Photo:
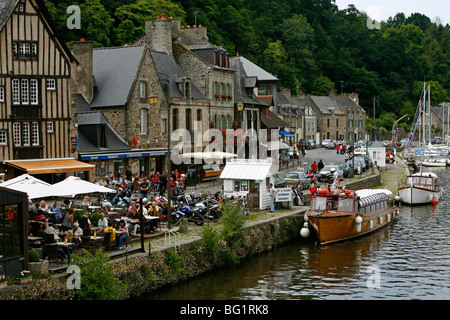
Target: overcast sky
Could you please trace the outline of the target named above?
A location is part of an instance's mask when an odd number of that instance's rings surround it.
[[[440,18],[442,24],[450,23],[450,0],[336,0],[339,9],[346,9],[349,4],[354,4],[357,10],[366,12],[372,19],[386,21],[389,17],[393,17],[397,12],[403,12],[407,18],[413,13],[417,12],[426,15],[435,23],[436,17]]]

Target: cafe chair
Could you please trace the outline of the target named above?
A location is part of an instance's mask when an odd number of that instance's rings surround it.
[[[54,235],[55,234],[45,234],[45,244],[49,244],[56,243],[56,241]]]
[[[94,253],[95,251],[96,246],[92,244],[92,242],[90,238],[90,236],[81,236],[81,244],[80,246],[82,249],[86,249],[89,253]]]
[[[107,247],[110,253],[111,251],[111,247],[116,247],[116,242],[110,240],[111,234],[109,232],[105,232],[104,235],[103,245],[106,249]]]
[[[58,256],[58,246],[56,245],[48,244],[45,246],[47,253],[47,259],[49,262],[54,261],[56,262],[58,268],[59,266],[59,260],[60,258]]]

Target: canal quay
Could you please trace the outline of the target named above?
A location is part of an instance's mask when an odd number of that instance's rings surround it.
[[[268,210],[256,211],[251,211],[245,223],[245,229],[250,230],[264,230],[261,237],[265,237],[274,229],[279,228],[287,221],[291,221],[289,227],[294,225],[296,229],[294,236],[287,238],[283,241],[263,246],[258,254],[254,254],[234,265],[211,270],[207,268],[197,274],[182,281],[163,285],[159,288],[150,291],[149,295],[144,295],[141,299],[154,299],[162,296],[159,291],[176,290],[191,282],[201,281],[203,274],[207,274],[232,270],[240,275],[240,268],[257,257],[271,255],[285,247],[289,248],[299,246],[299,250],[309,250],[303,248],[314,248],[320,250],[314,240],[314,233],[307,239],[301,238],[299,232],[304,222],[303,218],[308,206],[295,206],[291,208],[279,208],[272,213]],[[164,252],[172,249],[180,253],[182,248],[189,248],[202,239],[202,231],[208,225],[219,231],[222,222],[207,222],[202,226],[197,226],[192,223],[185,224],[181,231],[177,226],[174,233],[165,234],[164,229],[150,238],[143,239],[143,247],[139,238],[135,238],[131,246],[127,249],[129,254],[118,256],[110,255],[114,264],[122,263],[126,264],[132,261],[146,260],[150,255],[154,257],[160,255],[164,256]],[[356,176],[350,179],[344,179],[341,183],[349,189],[357,189],[371,187],[390,188],[395,194],[398,182],[403,179],[408,169],[401,160],[394,164],[388,164],[385,170]],[[319,149],[309,151],[306,156],[300,159],[306,170],[312,162],[322,160],[327,164],[343,162],[343,156],[329,150]],[[188,188],[187,192],[203,194],[215,192],[221,188],[221,181],[212,181]],[[299,161],[288,167],[280,167],[279,176],[283,177],[286,172],[295,170],[298,166]],[[169,300],[177,300],[192,297],[192,293],[181,296],[167,296]],[[52,274],[62,280],[68,276],[60,269],[59,273]],[[215,297],[213,293],[209,293],[204,297],[198,297],[198,299],[207,299],[212,296],[214,300],[221,297]],[[309,200],[309,190],[303,190],[305,199]],[[237,299],[233,295],[225,299]],[[264,299],[265,297],[257,297]]]
[[[268,301],[307,300],[385,301],[400,300],[446,300],[450,298],[450,241],[450,224],[448,207],[450,203],[449,194],[445,193],[437,205],[409,206],[399,205],[400,214],[392,224],[376,232],[356,239],[321,247],[312,239],[295,239],[271,250],[250,258],[238,265],[232,266],[208,273],[186,282],[160,290],[155,294],[149,294],[144,299],[160,301],[170,299],[188,299],[194,295],[196,300],[231,300],[246,301],[263,300]],[[407,168],[400,158],[398,163],[387,165],[386,171],[381,171],[382,183],[380,187],[387,187],[393,191],[397,189],[399,181],[404,178]],[[446,190],[450,184],[449,168],[426,168],[439,176],[441,186]]]

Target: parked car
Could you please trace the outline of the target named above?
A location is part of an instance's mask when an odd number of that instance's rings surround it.
[[[274,181],[274,187],[277,188],[282,188],[286,187],[286,181],[282,180],[284,179],[279,178],[275,178]]]
[[[313,140],[307,140],[308,144],[309,142],[310,149],[316,149],[317,147],[317,145],[315,141]]]
[[[336,149],[337,144],[336,143],[334,140],[332,140],[325,146],[327,150],[328,149]]]
[[[343,167],[337,164],[335,165],[327,165],[323,167],[321,171],[317,174],[317,180],[320,182],[331,182],[333,179],[332,169],[334,169],[339,172],[339,177],[343,177]]]
[[[330,139],[326,139],[322,141],[321,146],[325,148],[326,147],[328,143],[332,142],[332,140]]]
[[[348,178],[353,177],[356,172],[353,168],[352,165],[351,161],[348,161],[343,164],[343,178]]]
[[[366,161],[363,156],[355,156],[354,158],[354,164],[356,171],[358,168],[358,162],[362,163],[361,164],[362,172],[364,172],[369,169],[369,165]],[[351,163],[353,160],[350,160]]]
[[[304,189],[309,188],[309,187],[311,183],[311,179],[303,172],[299,172],[295,171],[296,172],[287,172],[284,177],[283,179],[286,183],[286,185],[292,185],[297,186],[301,183],[301,188]]]

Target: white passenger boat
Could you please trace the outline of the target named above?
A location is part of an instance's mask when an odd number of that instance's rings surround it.
[[[407,176],[405,183],[406,184],[399,188],[398,193],[400,200],[404,203],[412,205],[419,204],[436,204],[439,200],[442,194],[442,191],[438,183],[438,177],[435,173],[431,172],[422,172],[422,167],[419,173],[412,174]]]

